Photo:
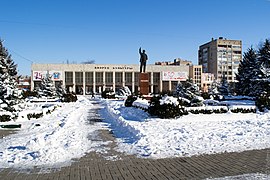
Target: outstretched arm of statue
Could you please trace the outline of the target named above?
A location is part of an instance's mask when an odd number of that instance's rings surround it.
[[[139,53],[141,54],[142,53],[141,50],[141,46],[139,49]]]

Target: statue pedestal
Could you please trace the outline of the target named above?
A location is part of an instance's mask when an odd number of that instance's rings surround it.
[[[149,74],[147,73],[140,73],[139,76],[139,85],[140,89],[139,90],[142,95],[148,95],[149,93]]]

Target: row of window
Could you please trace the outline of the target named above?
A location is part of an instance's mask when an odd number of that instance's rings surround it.
[[[113,72],[99,72],[95,72],[95,82],[97,84],[105,82],[107,84],[113,83]],[[115,83],[122,83],[123,81],[123,75],[124,75],[125,84],[126,83],[132,83],[133,76],[132,72],[126,72],[123,74],[123,72],[115,72]],[[85,83],[88,84],[92,84],[94,81],[93,82],[94,76],[94,72],[85,72]],[[65,72],[65,83],[68,84],[73,84],[73,72]],[[83,72],[75,72],[75,83],[78,84],[83,84]],[[159,83],[160,79],[160,73],[158,72],[154,72],[153,75],[153,82],[155,83]],[[135,82],[138,82],[139,74],[140,73],[135,72],[134,78]],[[151,81],[151,77],[149,72],[149,81]],[[104,78],[104,73],[105,73],[105,81]]]

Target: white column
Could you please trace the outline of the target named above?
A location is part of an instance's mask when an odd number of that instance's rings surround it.
[[[95,76],[96,76],[95,73],[97,72],[93,71],[93,92],[96,93],[96,87]]]
[[[85,93],[86,89],[85,78],[85,71],[83,71],[83,95],[87,95]]]
[[[134,93],[135,91],[135,72],[132,72],[132,88],[131,92]]]
[[[153,72],[150,73],[151,81],[150,83],[151,87],[151,92],[149,93],[153,93],[154,92],[153,85],[154,84],[153,81]]]
[[[169,91],[171,91],[171,81],[169,81]]]
[[[113,71],[113,91],[116,92],[115,86],[116,88],[115,83],[115,71]]]
[[[160,72],[160,78],[159,76],[160,80],[160,92],[164,91],[163,90],[163,81],[162,80],[163,76],[163,72]]]
[[[104,91],[106,86],[105,77],[105,70],[103,73],[103,91]]]
[[[65,80],[65,73],[66,72],[62,71],[62,85],[64,89],[66,88],[65,85],[66,87]]]
[[[122,72],[122,85],[124,88],[125,84],[125,72]]]
[[[72,90],[76,95],[75,89],[76,91],[75,86],[75,71],[73,71],[73,90]]]
[[[31,71],[31,91],[35,90],[34,89],[34,85],[33,76],[33,71]]]

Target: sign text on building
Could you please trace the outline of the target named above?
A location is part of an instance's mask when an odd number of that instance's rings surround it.
[[[47,75],[48,71],[33,71],[33,81],[39,81]],[[62,72],[60,71],[49,71],[49,74],[52,80],[56,81],[59,80],[63,80],[62,76]]]
[[[118,69],[125,70],[132,70],[133,68],[134,67],[126,66],[113,66],[112,69],[114,70]],[[108,66],[95,66],[95,69],[105,70],[105,69],[109,70],[111,68]]]
[[[167,71],[163,71],[162,74],[162,80],[165,81],[173,80],[175,81],[179,80],[180,81],[186,81],[187,77],[187,73],[185,72],[175,72]]]

